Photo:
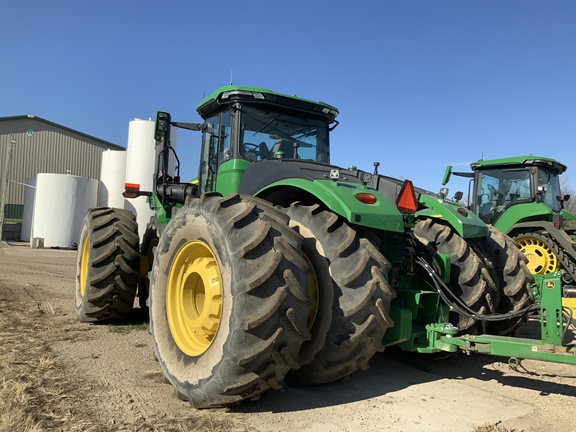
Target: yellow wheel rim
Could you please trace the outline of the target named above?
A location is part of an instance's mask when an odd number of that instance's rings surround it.
[[[307,283],[308,291],[309,296],[315,300],[315,304],[308,310],[307,326],[308,330],[311,330],[316,318],[318,312],[319,306],[319,296],[318,281],[312,264],[308,258],[304,253],[303,256],[310,265],[311,270],[312,270],[307,279]]]
[[[560,267],[560,262],[548,245],[538,238],[528,236],[515,239],[518,246],[528,259],[527,267],[532,274],[545,274],[557,271]]]
[[[220,323],[222,306],[222,284],[218,263],[210,248],[203,241],[192,241],[183,245],[176,254],[169,270],[166,294],[166,310],[168,322],[172,336],[180,350],[190,356],[198,356],[205,352],[213,341]]]
[[[80,288],[80,295],[84,298],[86,288],[86,284],[88,271],[89,255],[89,241],[88,236],[85,236],[83,240],[81,249],[80,270],[80,282],[79,280]]]

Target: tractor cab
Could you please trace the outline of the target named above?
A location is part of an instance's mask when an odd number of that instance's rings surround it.
[[[466,173],[450,172],[450,174],[471,178],[468,207],[486,223],[496,225],[502,216],[512,207],[511,212],[517,213],[516,221],[522,219],[520,212],[536,216],[541,220],[543,215],[532,205],[529,211],[525,212],[529,208],[521,204],[542,203],[541,209],[551,221],[561,211],[563,201],[570,197],[561,197],[559,176],[566,170],[566,166],[552,159],[532,156],[517,157],[489,160],[482,160],[471,163],[472,173]]]
[[[471,210],[487,223],[495,224],[503,213],[512,206],[531,203],[543,203],[554,213],[559,213],[562,207],[559,177],[567,168],[563,165],[550,159],[529,157],[521,157],[498,160],[474,162],[471,166],[474,172],[474,189],[472,197]]]
[[[228,192],[235,189],[243,172],[249,164],[268,159],[279,158],[300,159],[329,165],[329,133],[337,124],[335,118],[338,113],[336,108],[321,102],[314,102],[291,96],[279,94],[270,90],[235,86],[226,86],[215,91],[198,104],[197,110],[203,121],[202,153],[199,174],[200,192],[217,191]]]

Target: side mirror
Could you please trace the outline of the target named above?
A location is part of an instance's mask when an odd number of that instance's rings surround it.
[[[168,133],[169,135],[169,130],[171,123],[171,115],[168,113],[159,111],[156,116],[154,137],[156,141],[160,142],[164,142]]]
[[[451,177],[452,171],[452,166],[447,166],[443,177],[442,184],[444,186],[448,183]]]

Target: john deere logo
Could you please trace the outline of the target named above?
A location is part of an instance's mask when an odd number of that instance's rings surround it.
[[[554,289],[555,287],[555,282],[553,281],[546,281],[545,286],[548,289]]]

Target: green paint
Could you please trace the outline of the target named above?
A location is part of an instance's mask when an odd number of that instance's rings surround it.
[[[417,220],[430,217],[442,219],[456,230],[461,237],[466,238],[473,238],[482,237],[488,235],[488,229],[486,225],[480,218],[470,211],[466,210],[466,216],[459,213],[457,209],[464,209],[459,204],[447,199],[441,199],[424,194],[420,194],[419,202],[428,207],[424,210],[418,211],[415,215]]]
[[[298,178],[293,178],[272,183],[258,192],[255,196],[265,196],[268,191],[284,187],[304,190],[315,197],[318,203],[322,203],[330,210],[346,219],[352,224],[388,231],[404,232],[403,216],[389,200],[377,191],[357,183],[351,183],[343,181],[322,180],[316,179],[312,181]],[[373,204],[364,204],[356,199],[354,195],[367,192],[373,194],[378,200]]]

